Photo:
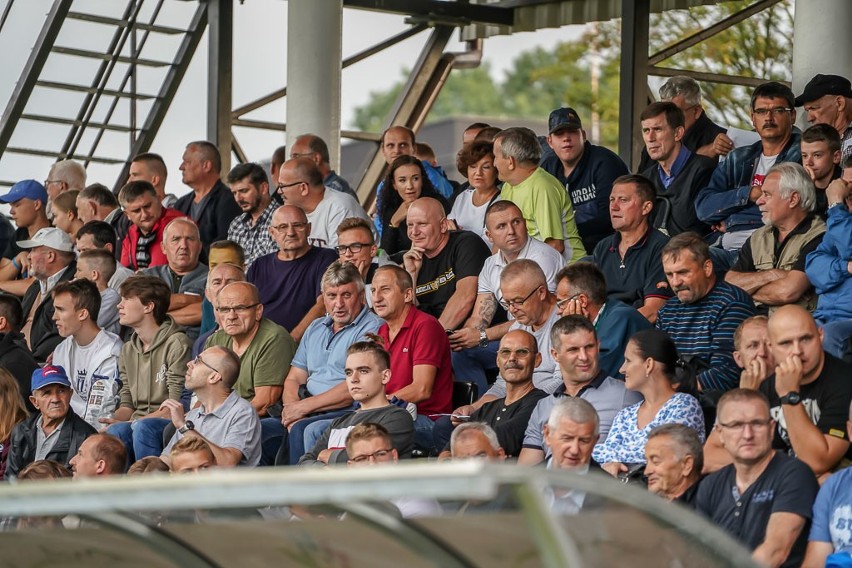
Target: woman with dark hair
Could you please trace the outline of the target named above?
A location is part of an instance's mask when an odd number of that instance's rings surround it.
[[[384,181],[379,202],[381,206],[377,213],[382,222],[381,248],[388,255],[411,249],[411,242],[407,235],[406,216],[410,205],[421,197],[431,197],[440,201],[446,213],[449,204],[433,187],[420,160],[412,156],[404,155],[394,160]]]
[[[0,367],[0,480],[4,477],[9,452],[12,432],[15,426],[23,421],[29,416],[25,407],[18,382],[5,368]]]
[[[485,141],[475,141],[464,146],[457,156],[457,169],[468,181],[470,186],[458,195],[448,217],[454,224],[453,228],[466,230],[474,232],[484,239],[487,245],[491,248],[492,244],[485,235],[485,213],[489,205],[500,198],[500,190],[498,183],[497,171],[494,163],[493,144]]]
[[[606,439],[595,447],[593,457],[608,472],[614,476],[627,473],[632,465],[646,463],[644,449],[649,434],[655,427],[668,423],[679,423],[694,429],[704,443],[705,433],[703,412],[697,399],[689,391],[694,392],[695,384],[694,371],[679,359],[675,344],[665,332],[655,329],[647,329],[633,334],[626,348],[625,359],[620,371],[624,375],[627,388],[643,395],[642,402],[623,408],[616,416]]]

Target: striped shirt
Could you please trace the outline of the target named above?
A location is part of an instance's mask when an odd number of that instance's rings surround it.
[[[681,358],[699,357],[710,367],[698,373],[698,382],[703,390],[728,390],[738,385],[740,371],[733,358],[733,335],[740,323],[756,313],[753,301],[745,291],[724,281],[718,281],[706,296],[699,301],[691,304],[684,304],[676,297],[670,298],[658,313],[656,327],[668,333],[675,343]]]

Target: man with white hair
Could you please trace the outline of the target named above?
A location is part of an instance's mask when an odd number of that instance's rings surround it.
[[[74,190],[80,191],[85,189],[87,176],[86,171],[83,165],[73,160],[62,160],[54,163],[49,170],[48,176],[44,183],[50,202],[54,201],[58,195],[67,191]]]
[[[450,442],[451,457],[456,460],[472,458],[498,462],[506,459],[505,451],[500,445],[497,434],[491,426],[482,422],[469,422],[460,425],[453,431]]]
[[[805,272],[806,256],[820,244],[826,229],[824,221],[813,213],[816,201],[814,184],[802,166],[796,163],[786,162],[772,166],[765,179],[757,203],[765,226],[754,232],[743,245],[738,260],[726,276],[726,281],[745,290],[753,297],[756,304],[761,304],[770,310],[785,304],[796,303],[811,311],[816,307],[816,296]]]
[[[703,445],[696,431],[682,424],[668,423],[654,428],[649,434],[645,448],[646,464],[644,473],[648,481],[648,490],[670,501],[678,502],[692,507],[697,492],[703,466]]]

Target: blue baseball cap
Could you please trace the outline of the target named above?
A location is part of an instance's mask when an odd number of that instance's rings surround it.
[[[48,202],[48,196],[45,188],[40,182],[30,179],[21,181],[13,185],[11,189],[7,194],[0,196],[0,202],[7,203],[13,203],[23,198],[28,198],[34,200],[39,200],[43,203]]]
[[[34,392],[46,386],[54,384],[60,384],[65,386],[71,388],[71,384],[65,370],[62,366],[45,365],[43,368],[37,369],[33,372],[32,377],[31,390]]]

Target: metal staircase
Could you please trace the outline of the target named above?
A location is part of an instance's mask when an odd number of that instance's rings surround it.
[[[0,121],[0,186],[7,186],[24,177],[32,177],[46,173],[50,161],[68,158],[78,159],[87,166],[91,163],[111,164],[116,174],[116,188],[125,180],[129,157],[149,150],[207,25],[207,0],[54,0]],[[14,24],[15,10],[32,1],[5,0],[0,29]],[[43,168],[33,172],[34,159],[40,157]],[[25,174],[20,171],[24,163],[29,165]]]

